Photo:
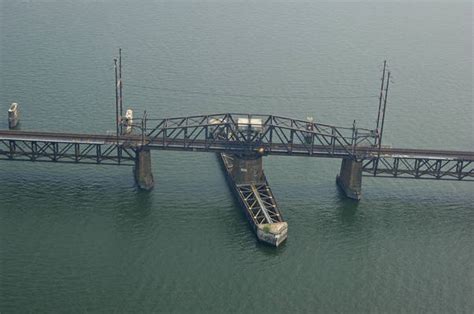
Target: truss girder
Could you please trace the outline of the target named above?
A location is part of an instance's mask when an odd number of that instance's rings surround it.
[[[308,155],[323,155],[331,157],[349,156],[355,158],[357,145],[364,146],[374,146],[376,139],[375,133],[369,129],[339,127],[301,120],[269,115],[257,115],[226,113],[219,114],[163,119],[147,119],[147,125],[153,124],[157,126],[147,129],[147,139],[153,147],[160,149],[187,149],[219,151],[242,151],[259,149],[263,148],[266,153]]]
[[[244,204],[247,211],[256,224],[266,224],[282,222],[283,220],[279,212],[278,208],[268,184],[259,184],[255,185],[251,184],[243,184],[241,185],[237,185],[237,189]]]
[[[52,162],[75,163],[88,163],[118,165],[134,165],[135,153],[133,148],[128,148],[114,144],[69,143],[65,142],[33,141],[23,140],[0,140],[0,159],[22,161]]]
[[[440,159],[426,158],[384,157],[380,157],[364,161],[363,166],[363,171],[365,174],[379,177],[395,177],[402,178],[425,179],[462,180],[469,181],[474,181],[474,162],[470,160]]]

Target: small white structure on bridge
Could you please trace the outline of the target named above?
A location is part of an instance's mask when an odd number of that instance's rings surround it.
[[[131,133],[132,129],[133,119],[133,110],[131,109],[127,109],[126,112],[125,116],[123,120],[124,125],[126,126],[125,130],[125,134],[127,134]]]
[[[237,121],[237,125],[239,129],[239,130],[244,131],[249,129],[253,132],[257,133],[262,131],[263,125],[262,119],[250,118],[238,118]]]

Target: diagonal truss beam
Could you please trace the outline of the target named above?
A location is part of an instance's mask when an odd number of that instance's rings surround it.
[[[474,181],[474,161],[470,160],[444,159],[422,158],[392,157],[380,157],[382,158],[364,161],[362,170],[365,174],[380,177],[410,178],[415,179],[457,180]]]
[[[19,140],[0,140],[0,160],[32,161],[39,162],[53,162],[76,163],[97,163],[115,165],[133,165],[135,160],[135,148],[127,148],[120,145],[112,144],[71,143],[65,142],[37,141]]]

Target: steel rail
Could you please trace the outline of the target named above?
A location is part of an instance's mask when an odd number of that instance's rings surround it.
[[[248,151],[248,148],[257,149],[261,147],[265,148],[265,154],[288,155],[298,156],[299,155],[319,157],[322,155],[333,155],[336,157],[348,157],[351,155],[346,152],[346,147],[342,146],[335,146],[334,151],[330,153],[326,151],[327,145],[313,145],[311,150],[307,145],[296,143],[292,144],[292,149],[290,153],[286,143],[275,143],[267,141],[245,143],[241,141],[235,141],[224,139],[215,139],[209,146],[210,140],[200,139],[189,140],[161,137],[154,140],[146,138],[145,142],[151,149],[186,150],[194,150],[214,152],[219,152],[227,150],[232,151]],[[142,142],[142,138],[138,135],[124,135],[117,137],[113,135],[70,133],[41,132],[29,131],[8,131],[0,130],[0,140],[5,141],[17,141],[63,143],[98,144],[133,145],[141,146]],[[453,151],[434,149],[392,148],[380,148],[381,157],[451,159],[474,161],[474,152],[468,151]],[[363,147],[357,146],[354,151],[357,158],[364,159],[372,159],[377,157],[378,148],[374,147]]]

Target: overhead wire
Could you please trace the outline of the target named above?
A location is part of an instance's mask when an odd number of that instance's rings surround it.
[[[147,86],[143,85],[131,84],[127,84],[127,86],[149,90],[162,91],[166,91],[185,94],[209,96],[224,97],[252,98],[271,99],[336,99],[368,99],[377,98],[379,95],[361,95],[353,96],[355,95],[347,96],[312,96],[290,95],[272,95],[252,94],[230,93],[220,93],[199,91],[182,89],[161,87]]]

